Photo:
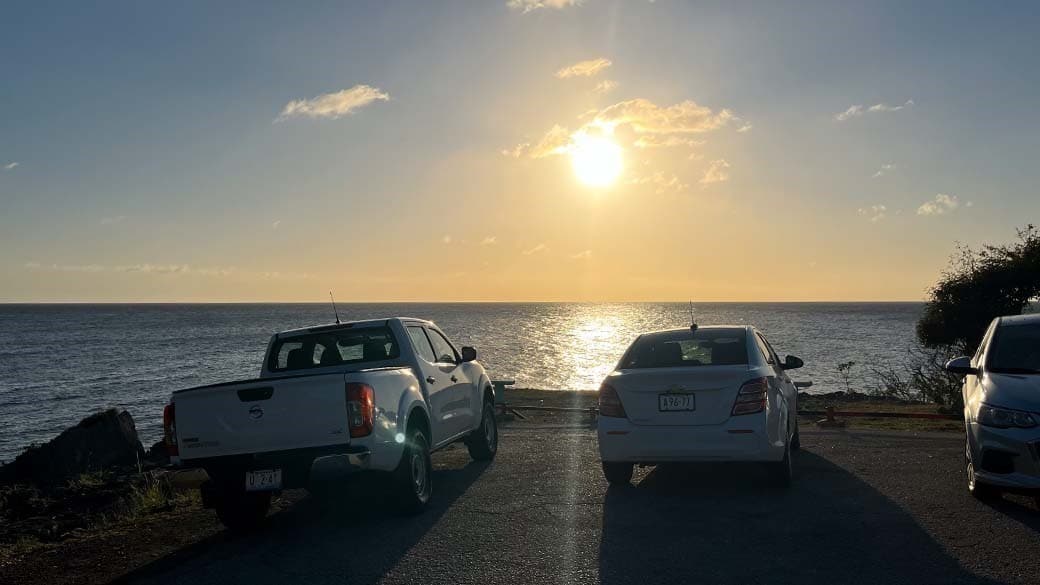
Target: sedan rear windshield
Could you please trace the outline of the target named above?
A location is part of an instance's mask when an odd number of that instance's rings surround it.
[[[383,361],[400,357],[399,345],[389,327],[369,327],[359,329],[342,329],[318,332],[294,336],[276,341],[270,354],[268,365],[269,370],[278,372],[302,370],[313,368]]]
[[[694,330],[667,332],[644,335],[635,341],[623,357],[619,365],[620,369],[709,366],[716,365],[748,365],[748,357],[746,345],[746,329],[699,329]]]
[[[987,359],[987,369],[995,373],[1030,374],[1040,374],[1040,325],[1032,324],[1028,325],[1005,325],[997,327]]]

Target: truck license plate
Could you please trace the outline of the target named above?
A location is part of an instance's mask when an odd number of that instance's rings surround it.
[[[272,470],[264,470],[250,471],[246,473],[245,486],[246,491],[269,491],[281,489],[282,483],[282,469],[274,469]]]
[[[695,394],[659,394],[659,411],[695,411]]]

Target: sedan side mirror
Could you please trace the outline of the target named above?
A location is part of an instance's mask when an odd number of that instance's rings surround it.
[[[945,365],[945,369],[949,372],[962,375],[978,375],[978,369],[971,365],[971,358],[964,356],[949,360]]]
[[[477,359],[477,354],[476,349],[470,346],[465,346],[461,348],[462,358],[462,362],[469,362],[473,361]]]
[[[800,368],[804,366],[804,362],[799,358],[791,355],[787,355],[784,362],[781,366],[783,370],[789,370],[796,369]]]

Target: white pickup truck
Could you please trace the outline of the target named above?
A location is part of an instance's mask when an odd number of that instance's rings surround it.
[[[429,500],[432,491],[430,452],[462,439],[474,460],[492,460],[498,444],[492,384],[471,347],[456,348],[432,322],[409,318],[390,318],[312,327],[277,333],[271,338],[259,378],[174,391],[164,411],[164,439],[174,465],[203,468],[211,479],[202,486],[203,505],[214,508],[226,527],[242,530],[257,526],[266,515],[272,492],[321,484],[363,472],[386,472],[404,511],[420,512]]]

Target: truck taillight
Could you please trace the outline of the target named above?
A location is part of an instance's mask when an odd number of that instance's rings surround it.
[[[733,407],[731,413],[733,416],[757,413],[763,411],[766,405],[769,383],[767,378],[762,377],[750,380],[744,383],[741,387],[738,393]]]
[[[363,437],[372,433],[374,425],[374,391],[371,386],[361,383],[347,383],[345,389],[347,414],[350,437]]]
[[[600,386],[598,401],[599,416],[623,418],[627,418],[627,415],[617,392],[613,387],[605,383]]]
[[[175,405],[171,403],[165,406],[163,412],[163,422],[164,442],[168,456],[173,457],[179,456],[179,452],[177,442],[175,415]]]

